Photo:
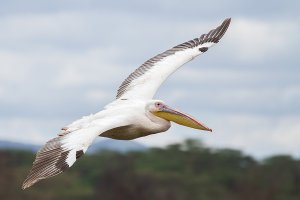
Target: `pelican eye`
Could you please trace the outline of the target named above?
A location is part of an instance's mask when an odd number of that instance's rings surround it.
[[[162,103],[158,102],[154,104],[156,105],[155,106],[159,108],[162,106]]]

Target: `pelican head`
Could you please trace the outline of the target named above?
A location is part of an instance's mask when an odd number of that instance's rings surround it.
[[[191,116],[183,113],[177,110],[173,109],[166,105],[163,101],[159,100],[152,100],[147,106],[148,111],[150,112],[157,117],[159,117],[165,119],[165,120],[174,122],[178,124],[196,129],[204,130],[212,132],[212,129],[209,128],[202,123]]]

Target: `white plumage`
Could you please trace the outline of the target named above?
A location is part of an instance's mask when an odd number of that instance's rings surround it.
[[[23,184],[24,189],[43,179],[57,175],[73,165],[77,159],[81,157],[92,143],[96,137],[100,136],[114,139],[129,140],[165,131],[169,129],[171,125],[170,121],[196,129],[211,131],[208,127],[192,117],[169,107],[162,101],[152,99],[160,85],[175,71],[181,66],[209,49],[213,45],[219,42],[226,31],[230,23],[230,19],[225,19],[222,24],[208,33],[204,34],[199,37],[174,47],[148,60],[132,73],[122,84],[118,90],[117,99],[109,104],[101,111],[93,115],[87,116],[75,121],[69,125],[62,128],[57,137],[47,142],[38,152],[30,172]]]

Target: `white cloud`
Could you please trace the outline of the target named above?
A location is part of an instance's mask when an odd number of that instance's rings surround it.
[[[297,116],[287,116],[273,117],[257,115],[241,114],[232,114],[228,115],[215,116],[214,124],[216,137],[206,137],[206,142],[211,145],[218,147],[228,146],[244,150],[245,152],[256,155],[258,157],[262,157],[269,156],[273,154],[289,154],[297,156],[300,156],[299,149],[299,134],[300,128],[299,124],[300,118]]]
[[[288,52],[292,51],[296,47],[298,42],[297,38],[300,33],[299,23],[295,21],[272,21],[258,20],[242,18],[233,19],[231,26],[228,31],[228,39],[232,45],[231,45],[239,59],[249,62],[262,60],[274,56],[284,56]]]
[[[92,83],[95,85],[98,85],[110,83],[118,79],[123,70],[118,65],[114,63],[114,56],[117,57],[118,49],[104,48],[98,48],[96,49],[91,49],[85,52],[78,54],[63,54],[64,58],[60,60],[63,62],[59,63],[60,59],[55,61],[58,62],[60,69],[58,72],[57,76],[54,80],[54,84],[58,87],[72,87],[82,85],[88,85]]]
[[[28,71],[29,70],[25,69],[31,67],[32,63],[32,59],[27,57],[23,54],[18,54],[10,51],[6,51],[0,50],[0,58],[1,62],[0,71],[0,82],[5,82],[3,81],[10,82],[15,82],[24,81],[29,74],[28,75]]]
[[[281,112],[290,112],[299,113],[299,108],[296,102],[300,102],[298,75],[291,70],[282,70],[270,72],[269,70],[255,69],[256,70],[247,69],[247,70],[219,68],[217,69],[197,68],[189,66],[174,74],[161,88],[158,93],[157,98],[162,99],[171,104],[176,104],[187,105],[187,104],[200,107],[215,112],[245,112],[265,114],[277,114]]]
[[[111,94],[111,92],[107,91],[102,91],[98,89],[94,89],[96,90],[91,90],[87,91],[85,95],[84,96],[84,97],[88,103],[92,103],[96,104],[94,103],[105,102],[109,102],[110,99],[109,98],[115,94]]]
[[[174,77],[176,77],[176,81],[182,81],[186,82],[190,84],[211,84],[215,85],[226,84],[236,84],[237,82],[242,83],[251,83],[256,82],[264,78],[265,78],[264,74],[258,73],[252,70],[248,70],[232,69],[221,68],[213,69],[215,68],[210,69],[209,67],[198,67],[200,68],[188,66],[180,71],[180,72],[174,75]],[[175,78],[172,77],[173,81]]]
[[[297,102],[298,104],[300,101],[300,85],[293,85],[291,86],[285,90],[283,94],[282,95],[283,100],[288,104],[289,103]]]
[[[0,61],[0,98],[14,107],[43,107],[45,112],[49,109],[65,110],[78,109],[82,103],[96,105],[105,104],[115,93],[118,86],[126,76],[148,58],[170,47],[205,33],[219,23],[221,19],[184,17],[187,19],[145,15],[141,12],[95,11],[96,10],[75,11],[66,11],[0,16]],[[285,152],[298,155],[299,133],[299,118],[291,116],[291,112],[299,113],[299,108],[292,109],[291,105],[296,105],[300,97],[299,81],[297,71],[289,70],[289,65],[298,65],[293,56],[297,55],[299,29],[298,22],[286,20],[276,21],[272,19],[264,20],[248,16],[232,18],[232,23],[221,45],[201,57],[207,66],[206,68],[187,67],[172,76],[162,89],[159,95],[171,105],[179,104],[182,108],[197,114],[215,131],[212,135],[175,125],[168,133],[163,133],[136,140],[150,146],[163,146],[170,143],[179,142],[188,137],[203,139],[206,143],[219,147],[236,147],[259,156]],[[0,138],[26,142],[42,143],[55,136],[59,128],[70,122],[69,119],[54,120],[46,117],[39,111],[25,110],[28,115],[35,111],[35,116],[42,116],[38,119],[17,117],[24,111],[11,113],[12,117],[7,119],[3,113],[0,123],[1,127]],[[272,66],[266,66],[260,63],[272,63],[274,57],[291,55],[280,71],[274,71]],[[277,109],[286,113],[280,117],[264,112],[264,108]],[[195,102],[206,111],[199,113],[194,106]],[[203,62],[193,61],[193,65],[203,65]],[[232,108],[236,108],[245,114],[238,113]],[[223,58],[227,58],[227,63],[223,64]],[[261,71],[265,66],[269,71]],[[254,61],[256,66],[249,67]],[[212,52],[222,53],[217,55]]]
[[[17,118],[8,118],[0,120],[0,128],[1,126],[0,138],[5,140],[9,140],[21,142],[25,143],[42,144],[48,140],[56,136],[60,128],[64,126],[66,122],[63,120],[39,119]]]
[[[9,15],[0,19],[2,26],[0,33],[0,41],[6,44],[8,42],[11,44],[18,43],[22,44],[27,43],[36,44],[40,43],[41,44],[49,43],[50,46],[52,41],[56,44],[59,42],[63,43],[71,40],[80,42],[82,41],[88,41],[88,37],[95,37],[95,35],[99,33],[97,28],[95,29],[94,25],[96,25],[96,20],[99,16],[99,13],[95,16],[94,12],[58,12],[54,13],[43,13],[29,14],[13,15]],[[71,23],[75,21],[77,23]]]

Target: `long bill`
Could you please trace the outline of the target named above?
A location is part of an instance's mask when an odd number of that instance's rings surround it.
[[[178,124],[196,129],[204,130],[212,132],[212,129],[209,128],[199,121],[188,115],[164,105],[161,109],[162,110],[152,113],[155,115],[164,119],[169,120],[167,121],[172,121]]]

